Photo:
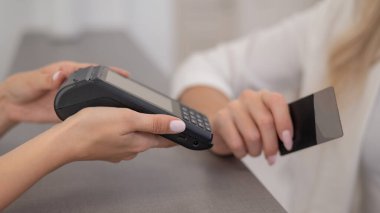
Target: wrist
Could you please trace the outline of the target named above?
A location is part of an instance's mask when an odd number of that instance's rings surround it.
[[[78,160],[77,156],[78,156],[77,152],[78,154],[77,148],[71,141],[67,134],[67,129],[63,123],[59,124],[57,124],[43,134],[43,138],[41,141],[45,142],[54,153],[56,161],[60,164],[62,165],[70,163]]]

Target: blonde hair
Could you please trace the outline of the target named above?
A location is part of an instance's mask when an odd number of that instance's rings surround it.
[[[358,5],[360,6],[359,13],[353,25],[342,35],[338,39],[332,47],[328,64],[330,72],[332,84],[335,85],[339,83],[345,76],[349,76],[358,80],[365,78],[367,73],[377,60],[379,60],[380,40],[380,0],[361,0]]]

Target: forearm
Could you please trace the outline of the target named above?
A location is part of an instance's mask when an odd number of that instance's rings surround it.
[[[67,147],[56,141],[57,136],[57,132],[54,128],[33,139],[4,155],[0,157],[0,187],[1,191],[0,196],[0,211],[6,207],[39,180],[50,172],[71,161],[70,157],[70,152]]]
[[[198,110],[206,115],[210,118],[212,118],[215,114],[218,111],[222,108],[227,104],[228,104],[229,100],[226,95],[223,94],[223,93],[216,89],[210,87],[204,86],[195,86],[197,87],[192,87],[186,90],[185,91],[180,97],[181,102],[193,108]]]
[[[7,112],[6,112],[4,104],[5,100],[5,95],[3,89],[3,85],[0,85],[0,137],[6,133],[9,130],[16,125],[16,122],[12,122],[8,117]]]
[[[17,123],[12,122],[8,120],[7,121],[6,114],[5,116],[2,110],[0,113],[0,138],[8,131],[13,128],[16,124]]]

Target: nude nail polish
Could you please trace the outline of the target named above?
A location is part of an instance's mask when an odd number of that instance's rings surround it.
[[[174,132],[175,133],[179,133],[184,131],[186,127],[186,124],[181,120],[174,120],[170,122],[169,127],[170,125],[170,130]]]
[[[58,71],[54,73],[52,77],[53,82],[54,81],[58,79],[60,75],[60,71]]]
[[[289,152],[292,149],[293,145],[293,140],[291,134],[289,130],[285,130],[284,132],[283,130],[281,137],[282,135],[281,139],[283,142],[285,147]]]
[[[268,157],[267,156],[267,160],[269,164],[269,165],[273,165],[276,161],[276,156],[278,155],[273,155]]]

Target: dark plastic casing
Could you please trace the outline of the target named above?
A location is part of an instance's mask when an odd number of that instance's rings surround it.
[[[138,112],[152,114],[165,114],[174,116],[183,120],[186,124],[186,130],[179,134],[174,134],[160,135],[172,141],[189,149],[196,150],[201,150],[210,149],[212,146],[212,132],[198,126],[189,121],[185,121],[182,117],[182,107],[186,107],[177,101],[165,96],[172,101],[173,112],[169,112],[149,102],[149,100],[144,100],[135,96],[128,92],[106,81],[105,80],[108,72],[112,72],[108,67],[102,66],[95,66],[81,69],[71,75],[64,83],[59,90],[55,98],[54,106],[57,116],[62,120],[64,120],[82,109],[88,107],[95,107],[100,106],[113,107],[128,108]],[[208,119],[203,115],[202,115],[204,120]],[[133,80],[126,78],[126,80],[133,81]],[[156,93],[160,94],[153,90]]]

